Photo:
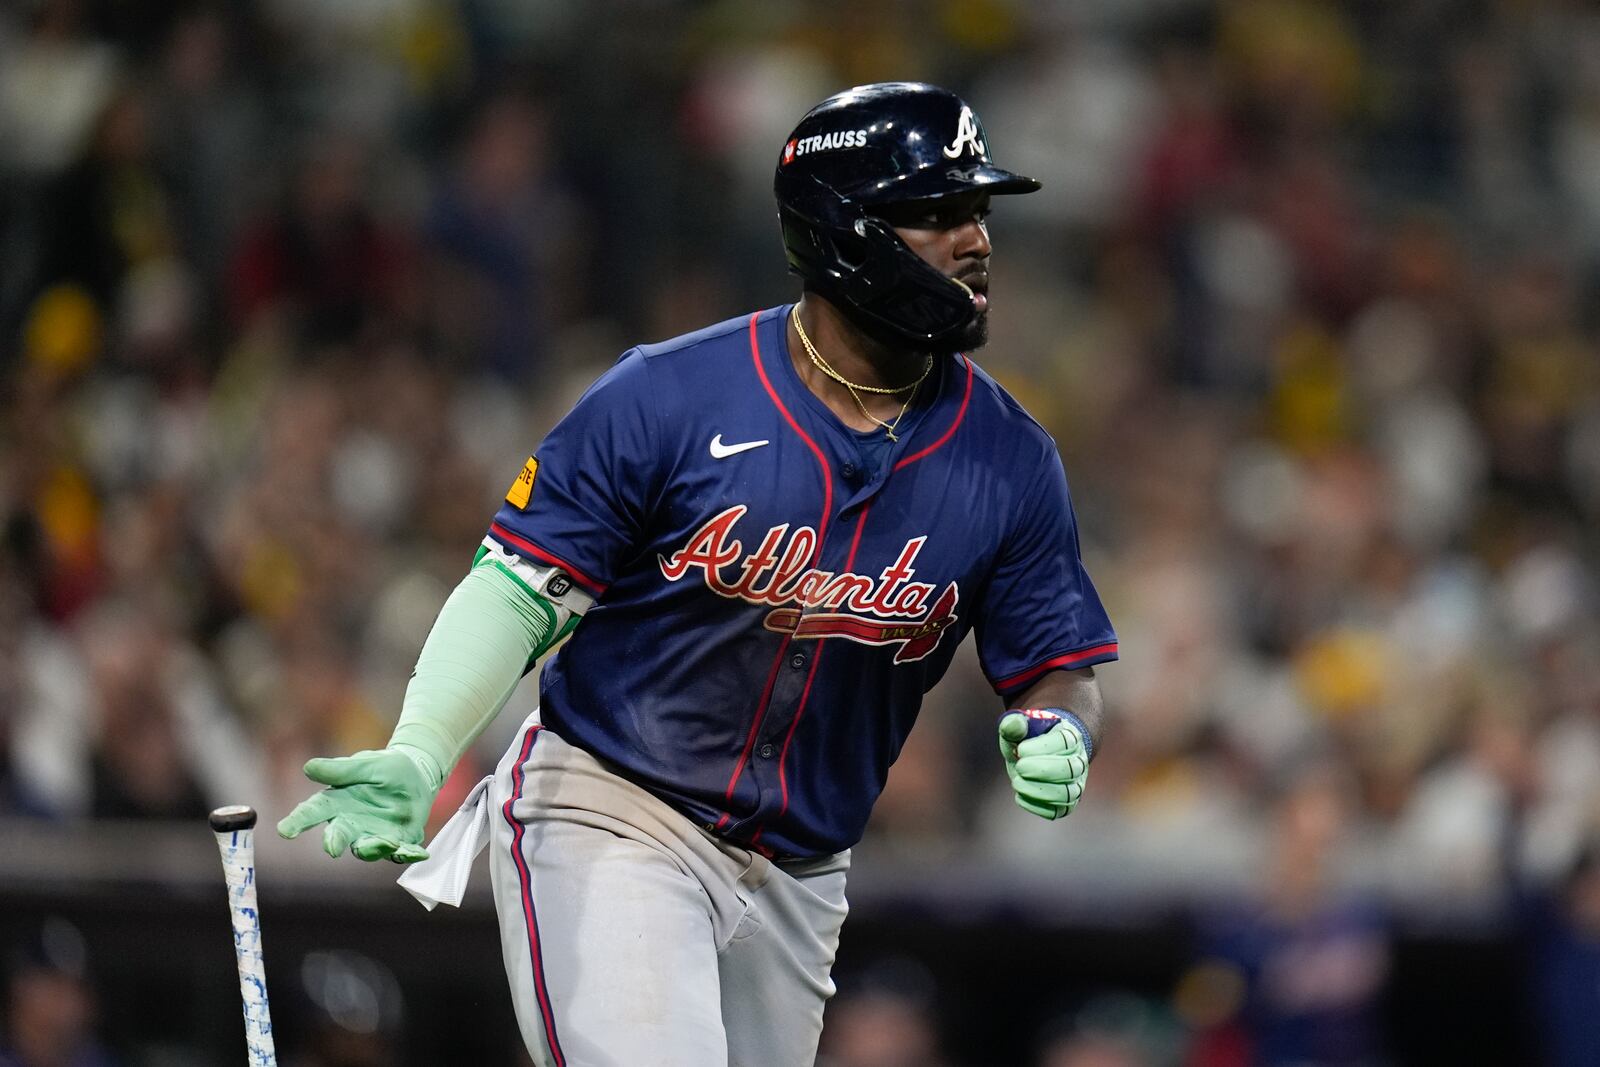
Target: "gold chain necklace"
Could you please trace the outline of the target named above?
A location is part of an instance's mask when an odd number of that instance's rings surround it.
[[[819,354],[801,324],[798,304],[795,304],[791,316],[797,332],[811,361],[827,376],[845,387],[865,417],[884,429],[889,441],[899,441],[895,431],[909,408],[918,388],[931,372],[934,358],[929,354],[924,370],[917,380],[907,385],[893,388],[873,387],[850,382],[830,366]],[[858,391],[884,395],[891,395],[910,390],[900,411],[892,422],[878,418],[867,409]]]

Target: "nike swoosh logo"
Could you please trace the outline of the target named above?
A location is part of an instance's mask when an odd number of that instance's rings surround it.
[[[746,451],[770,444],[769,440],[761,440],[729,445],[723,444],[720,432],[710,441],[709,450],[713,458],[720,460]]]

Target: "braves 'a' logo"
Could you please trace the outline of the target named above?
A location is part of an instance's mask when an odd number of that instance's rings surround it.
[[[958,128],[953,142],[942,149],[944,156],[951,159],[956,159],[969,149],[975,154],[981,157],[987,151],[979,136],[979,129],[974,115],[970,106],[963,105],[958,120]]]
[[[790,537],[788,523],[769,529],[756,549],[746,556],[742,542],[733,537],[733,529],[748,507],[739,504],[716,515],[695,532],[684,547],[668,557],[657,556],[664,578],[676,582],[698,567],[709,589],[721,596],[772,607],[763,623],[766,629],[800,638],[839,637],[869,645],[900,645],[893,659],[898,664],[924,658],[937,646],[943,634],[957,619],[958,586],[951,581],[930,608],[934,584],[914,581],[915,561],[927,538],[909,539],[895,561],[874,577],[846,571],[837,573],[808,566],[818,543],[815,529],[800,526]]]

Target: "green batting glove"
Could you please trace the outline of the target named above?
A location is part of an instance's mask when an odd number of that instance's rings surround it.
[[[369,861],[387,858],[404,864],[428,858],[428,853],[421,845],[425,826],[437,789],[420,764],[404,751],[394,748],[358,752],[346,757],[310,759],[303,770],[309,779],[329,787],[299,804],[278,825],[278,834],[288,839],[324,822],[323,848],[331,857],[339,857],[347,847],[355,857]]]
[[[1071,722],[1048,710],[1007,712],[999,722],[999,744],[1018,807],[1043,818],[1053,820],[1072,813],[1083,793],[1089,764],[1089,754],[1079,730]]]

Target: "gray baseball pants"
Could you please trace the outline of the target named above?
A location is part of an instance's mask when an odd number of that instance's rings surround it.
[[[538,724],[536,712],[525,724],[488,785],[491,869],[506,969],[523,1039],[539,1067],[812,1067],[826,1002],[835,990],[830,974],[846,912],[845,885],[850,853],[781,864],[708,836],[684,815]]]

